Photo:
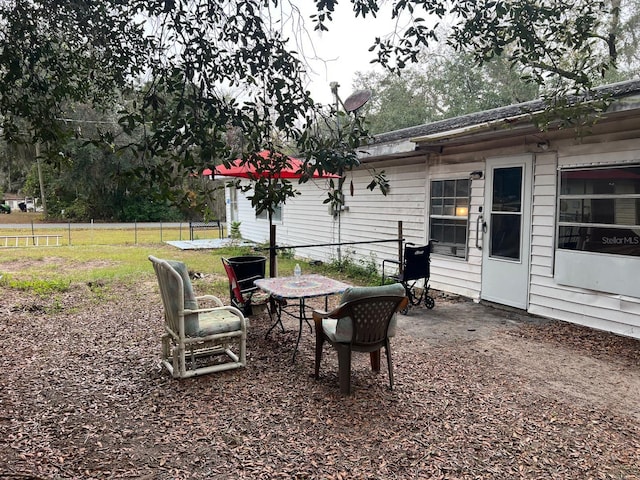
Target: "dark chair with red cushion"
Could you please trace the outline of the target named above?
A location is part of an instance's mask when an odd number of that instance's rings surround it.
[[[255,307],[268,308],[269,296],[256,287],[253,282],[258,279],[263,278],[261,275],[256,275],[246,278],[239,279],[234,268],[226,258],[221,258],[229,283],[231,304],[243,312],[244,316],[249,316],[253,315]]]

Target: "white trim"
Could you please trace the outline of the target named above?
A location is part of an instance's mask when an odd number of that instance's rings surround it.
[[[558,165],[557,168],[558,171],[571,170],[578,170],[592,168],[610,168],[614,167],[618,165],[630,166],[635,164],[640,166],[640,158],[636,159],[618,160],[612,162],[611,160],[607,161],[590,162],[584,163],[574,164]]]

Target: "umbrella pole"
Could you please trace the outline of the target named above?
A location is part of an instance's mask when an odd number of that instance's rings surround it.
[[[269,267],[270,277],[273,278],[277,277],[276,252],[275,248],[276,244],[276,226],[270,223],[270,235],[269,246],[270,244],[269,253]]]

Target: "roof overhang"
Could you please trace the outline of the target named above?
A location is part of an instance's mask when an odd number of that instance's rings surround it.
[[[415,143],[418,149],[428,147],[431,151],[437,146],[441,147],[447,145],[447,146],[471,143],[498,138],[502,138],[518,136],[532,133],[539,132],[539,128],[533,123],[532,117],[542,112],[536,112],[517,115],[458,128],[419,136],[410,139],[411,142]]]
[[[423,156],[432,153],[442,153],[446,147],[452,147],[515,139],[529,135],[552,137],[570,135],[574,129],[563,126],[560,121],[553,123],[542,130],[535,119],[546,114],[545,104],[541,99],[457,117],[436,122],[377,135],[371,142],[360,147],[358,156],[362,162],[374,162]],[[603,93],[612,97],[612,101],[598,119],[596,125],[628,118],[640,118],[640,79],[601,87]]]

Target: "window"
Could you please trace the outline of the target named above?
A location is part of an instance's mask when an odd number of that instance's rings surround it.
[[[430,221],[430,238],[436,241],[432,247],[433,253],[458,257],[466,259],[469,204],[469,179],[454,179],[452,180],[436,180],[431,182]]]
[[[631,256],[640,256],[640,165],[565,170],[560,172],[560,190],[558,210],[558,249],[593,252]]]
[[[275,222],[281,222],[282,220],[282,207],[279,203],[274,209],[273,215],[273,219],[271,219]],[[259,219],[268,220],[268,211],[264,211],[257,215],[256,214],[256,218]]]

